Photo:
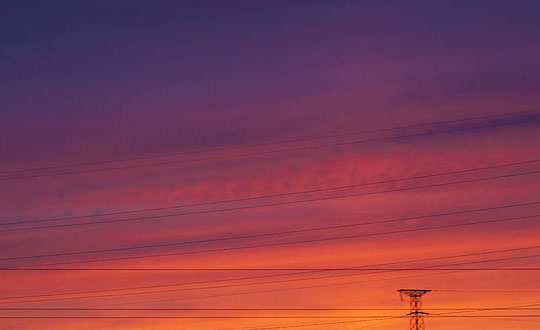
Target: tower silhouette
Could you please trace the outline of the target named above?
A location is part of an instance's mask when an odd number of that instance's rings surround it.
[[[410,297],[410,312],[406,315],[410,316],[409,325],[409,330],[425,330],[424,320],[423,316],[429,314],[422,311],[422,301],[421,297],[432,290],[410,289],[399,289],[400,297],[402,297],[402,295],[406,295]]]

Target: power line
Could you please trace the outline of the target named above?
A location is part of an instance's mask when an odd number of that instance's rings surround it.
[[[346,285],[385,280],[391,280],[407,278],[425,277],[433,274],[423,275],[413,275],[388,278],[380,278],[356,282],[334,283],[330,284],[306,286],[302,287],[284,288],[232,294],[218,294],[207,296],[185,298],[191,300],[201,298],[212,298],[228,296],[233,296],[241,294],[263,293],[302,289],[308,289],[332,286],[341,285]],[[7,304],[28,303],[66,300],[100,298],[146,294],[167,293],[182,291],[193,291],[190,289],[175,289],[177,290],[160,291],[120,294],[115,294],[96,296],[72,297],[22,301],[10,302],[0,302],[0,304]],[[309,278],[263,282],[243,284],[224,285],[220,286],[194,288],[193,290],[208,289],[217,289],[244,286],[281,283],[324,279],[372,274],[383,273],[392,271],[383,271],[381,272],[376,272],[360,274],[339,275]],[[97,305],[100,306],[131,305],[135,303],[126,303],[122,304],[113,304]],[[436,273],[435,275],[458,273],[461,271],[447,271],[449,272]],[[149,302],[155,302],[170,301],[171,299],[160,300]],[[177,298],[172,300],[179,300]]]
[[[525,289],[505,290],[489,290],[463,289],[459,290],[453,289],[439,289],[433,291],[444,292],[469,292],[490,293],[515,293],[534,292],[540,292],[540,289]]]
[[[0,316],[0,319],[337,319],[377,319],[386,318],[391,316],[377,316],[373,315],[363,316],[348,316],[344,315],[338,316],[268,316],[204,316],[199,316]]]
[[[360,316],[352,315],[330,315],[322,316],[304,315],[300,316],[282,315],[256,316],[235,315],[233,316],[213,316],[200,315],[190,316],[140,316],[135,316],[0,316],[0,319],[337,319],[380,319],[384,318],[399,317],[396,315],[364,315]],[[523,314],[505,315],[500,315],[436,315],[438,316],[431,315],[430,318],[487,318],[502,317],[513,318],[536,318],[540,317],[540,314]]]
[[[36,168],[7,170],[0,172],[0,175],[16,174],[22,172],[33,172],[43,170],[47,170],[64,169],[72,167],[77,167],[89,165],[101,165],[111,163],[132,161],[179,156],[240,149],[278,144],[284,144],[296,142],[304,142],[308,140],[313,140],[359,135],[357,134],[373,133],[403,129],[448,124],[460,123],[469,121],[488,120],[492,121],[496,118],[509,119],[516,116],[530,115],[524,120],[508,123],[502,123],[503,126],[506,125],[518,124],[530,122],[534,122],[539,112],[534,111],[525,111],[488,116],[484,116],[468,118],[457,120],[439,121],[387,128],[359,131],[341,134],[333,134],[320,136],[295,138],[294,139],[273,141],[264,143],[241,145],[187,152],[179,152],[156,155],[134,157],[112,160],[95,161],[75,163],[70,164]],[[498,126],[502,125],[493,124],[489,126],[482,126],[478,128]]]
[[[252,328],[244,328],[240,329],[236,328],[222,329],[220,330],[271,330],[278,329],[295,328],[304,327],[319,326],[336,325],[347,324],[358,323],[378,321],[386,321],[399,319],[405,317],[401,316],[397,316],[395,317],[390,317],[377,319],[365,320],[353,320],[333,322],[316,323],[284,325],[259,327],[259,326]]]
[[[528,202],[495,206],[477,209],[462,210],[440,213],[415,216],[381,220],[358,223],[354,223],[332,226],[316,227],[294,230],[247,235],[231,237],[207,239],[203,240],[185,241],[168,243],[154,244],[125,247],[104,249],[48,254],[1,258],[0,261],[8,261],[29,259],[51,257],[67,256],[100,253],[136,250],[152,248],[176,246],[194,244],[209,243],[225,241],[276,236],[281,235],[301,233],[356,227],[377,224],[402,222],[405,221],[462,214],[473,213],[488,211],[505,209],[528,206],[539,205],[540,201]]]
[[[540,267],[505,268],[484,268],[443,268],[439,269],[425,268],[259,268],[248,269],[242,268],[220,269],[196,269],[174,268],[120,268],[104,269],[100,268],[96,269],[92,268],[87,268],[83,269],[79,268],[34,268],[30,269],[20,268],[4,268],[0,270],[21,271],[182,271],[180,272],[191,271],[200,272],[209,271],[213,272],[220,271],[304,271],[308,272],[345,271],[445,271],[449,270],[470,271],[539,271]],[[509,290],[505,291],[475,291],[478,292],[531,292],[531,290],[526,290],[522,291],[518,290]],[[540,257],[540,254],[531,256],[517,257],[515,258],[525,258]]]
[[[314,268],[312,269],[289,269],[283,268],[285,269],[279,269],[277,270],[314,270],[319,271],[340,270],[358,270],[356,269],[321,269]],[[364,269],[364,271],[369,270],[388,270],[395,271],[412,270],[409,268],[393,269],[373,268],[371,269],[367,268],[369,269]],[[477,268],[473,269],[454,269],[457,270],[500,270],[502,269],[482,268]],[[519,268],[519,270],[540,270],[540,268]],[[440,271],[453,270],[451,269],[437,269],[436,270]],[[26,256],[24,257],[20,257],[23,258],[33,258],[36,256]],[[504,269],[507,270],[518,270],[518,268],[514,269]],[[434,270],[436,269],[426,269],[428,268],[424,269],[422,270]],[[129,211],[132,212],[141,212],[139,211]],[[354,226],[358,225],[362,225],[360,224],[354,224]],[[271,269],[273,270],[271,271],[276,271],[277,269]],[[72,252],[75,253],[82,253],[80,252]],[[255,269],[247,269],[250,270],[257,270]],[[117,317],[122,318],[122,315]],[[313,229],[316,230],[322,230],[320,229]],[[90,253],[88,252],[81,252],[84,253]],[[421,270],[423,269],[414,269],[417,270]],[[497,316],[490,316],[493,317],[499,317]],[[483,179],[479,179],[481,180],[485,180],[485,178]],[[215,269],[214,269],[210,271],[215,271]],[[525,175],[523,174],[517,174],[520,175]],[[470,225],[468,224],[462,224],[465,225]],[[181,244],[186,244],[185,242]],[[13,269],[16,270],[20,270],[18,269]],[[470,317],[474,317],[472,316],[467,316]],[[412,189],[416,189],[418,188],[414,188]],[[187,206],[183,206],[181,207],[185,207]],[[33,229],[35,228],[31,228],[29,229]],[[10,259],[12,258],[8,258],[6,259]],[[31,269],[27,269],[25,270],[29,270]],[[188,270],[192,270],[194,269],[190,269]],[[144,317],[146,316],[142,316],[140,317]],[[267,198],[269,197],[264,197]],[[85,217],[87,216],[82,216]],[[50,220],[45,220],[48,221]],[[500,220],[495,220],[498,221]],[[508,220],[503,220],[506,221]],[[80,224],[75,224],[78,225]],[[229,239],[231,238],[226,238]],[[289,244],[291,243],[286,243]],[[89,261],[92,262],[94,261]],[[182,269],[185,270],[187,269]],[[206,268],[205,271],[207,270]],[[117,316],[112,316],[115,317]]]
[[[540,314],[526,314],[508,315],[502,314],[500,315],[449,315],[430,315],[427,317],[444,318],[476,318],[481,317],[479,318],[494,317],[501,317],[518,318],[533,317],[535,318],[540,317]]]
[[[7,308],[1,307],[0,311],[405,311],[405,312],[409,310],[405,308],[100,308],[56,307],[21,307]],[[538,307],[523,307],[507,308],[485,307],[443,308],[436,308],[422,309],[426,311],[447,311],[470,312],[500,310],[521,311],[536,310],[540,310]]]
[[[412,275],[386,278],[378,278],[359,281],[313,285],[305,286],[297,286],[286,288],[273,289],[250,291],[222,294],[217,294],[179,298],[172,298],[138,301],[126,303],[119,303],[95,304],[85,307],[102,307],[119,306],[145,304],[159,302],[166,302],[184,300],[189,300],[210,298],[225,297],[250,294],[268,293],[272,293],[293,290],[310,289],[334,286],[350,285],[370,282],[402,279],[426,277],[436,275],[460,273],[460,271],[450,271],[446,272],[432,274]],[[505,306],[508,307],[521,307],[538,306],[538,302],[534,304]],[[522,265],[531,264],[530,262],[528,263],[520,263],[515,265]],[[338,275],[337,277],[351,276],[350,275],[343,275],[345,276]],[[502,306],[496,306],[500,308]],[[358,275],[351,275],[356,276]]]
[[[323,318],[336,318],[359,319],[361,320],[319,323],[284,325],[273,326],[269,327],[257,327],[257,329],[272,329],[313,326],[342,324],[366,321],[376,321],[364,319],[390,320],[393,319],[404,318],[404,316],[375,316],[371,315],[355,316],[338,316],[330,315],[322,316],[318,315],[314,316],[292,316],[288,315],[284,316],[277,316],[273,315],[269,316],[245,316],[247,315],[235,316],[228,315],[226,316],[203,315],[201,316],[137,316],[133,318],[155,318],[159,319],[164,318],[190,318],[213,319],[250,318],[254,319],[267,318],[285,318],[289,319],[296,318],[308,318],[312,319]],[[154,310],[165,311],[169,310],[200,311],[230,311],[234,310],[249,311],[262,310],[266,311],[275,310],[295,310],[293,309],[83,309],[77,308],[73,309],[51,308],[27,308],[25,309],[6,309],[9,310],[47,311],[147,311]],[[525,315],[521,314],[507,315],[509,314],[495,315],[467,315],[431,314],[430,318],[479,318],[483,319],[508,317],[512,319],[519,318],[533,318],[540,317],[540,315],[534,314]],[[130,316],[71,316],[30,316],[26,317],[16,316],[9,316],[1,318],[14,319],[58,318],[92,318],[96,319],[115,318],[130,318]],[[504,307],[470,308],[464,311],[460,311],[457,313],[482,311],[503,310],[513,311],[521,309],[511,306]],[[316,311],[339,311],[382,310],[404,310],[402,309],[392,309],[387,308],[383,309],[315,309]],[[313,309],[301,309],[312,311]],[[457,310],[455,309],[443,309],[446,310]],[[442,309],[431,309],[434,310],[444,310]],[[539,304],[534,304],[531,306],[536,306]]]
[[[161,158],[212,152],[229,150],[234,149],[241,149],[260,146],[297,142],[302,142],[308,140],[313,140],[348,136],[369,133],[373,133],[401,129],[412,128],[461,122],[465,121],[484,120],[486,119],[491,120],[494,118],[529,114],[534,116],[538,112],[531,110],[527,111],[513,112],[500,114],[465,118],[455,120],[437,121],[408,125],[368,130],[363,130],[344,133],[321,135],[323,136],[311,136],[297,137],[289,139],[272,141],[260,143],[207,149],[195,151],[166,153],[155,155],[141,156],[108,160],[73,163],[65,165],[60,165],[44,167],[20,169],[16,169],[0,171],[0,175],[22,172],[27,172],[56,169],[89,165],[98,165],[110,163],[123,162],[137,160],[143,160],[157,158]]]
[[[259,327],[259,326],[252,328],[244,328],[240,329],[236,328],[222,329],[220,330],[267,330],[280,329],[293,328],[306,327],[317,326],[336,325],[347,324],[358,323],[378,321],[384,321],[402,318],[404,317],[393,317],[376,319],[366,320],[351,320],[347,321],[329,322],[319,323],[297,324],[282,325],[274,326],[269,326]]]
[[[311,273],[325,272],[317,269],[317,271],[310,271],[281,274],[262,275],[247,277],[211,280],[170,284],[107,289],[47,294],[6,297],[0,298],[0,300],[8,300],[34,298],[49,297],[54,297],[70,295],[79,295],[83,294],[140,290],[146,289],[167,288],[182,286],[248,280],[298,275],[303,275]],[[172,290],[147,292],[140,292],[121,294],[80,297],[71,297],[25,301],[5,302],[0,304],[28,302],[39,302],[55,300],[63,300],[95,298],[138,294],[157,293],[166,293],[176,291],[187,291],[205,289],[226,288],[244,286],[271,284],[325,279],[374,274],[387,272],[404,271],[394,268],[390,268],[368,273],[356,274],[334,275],[316,277],[292,279],[251,283],[214,286]],[[454,258],[477,255],[481,255],[511,251],[516,249],[508,249],[506,250],[499,250],[450,256],[429,258],[413,260],[363,266],[365,270],[370,267],[417,262],[432,260]],[[432,266],[428,268],[458,266],[488,262],[505,261],[537,256],[524,256],[476,261],[464,262],[442,265]],[[415,271],[424,270],[428,270],[427,266],[420,268],[414,268]],[[463,268],[457,271],[465,271]],[[413,271],[413,268],[408,269]]]
[[[384,180],[354,184],[322,188],[296,191],[239,198],[198,203],[177,205],[164,207],[151,208],[112,212],[84,215],[52,218],[38,219],[23,221],[0,222],[0,226],[17,225],[36,223],[70,220],[108,216],[158,211],[170,210],[193,207],[208,206],[229,203],[241,202],[281,197],[286,197],[298,195],[333,191],[375,185],[392,183],[450,175],[459,174],[494,169],[539,163],[540,159],[531,160],[508,163],[451,171],[435,173],[424,175]]]
[[[440,317],[445,318],[478,318],[487,319],[491,317],[497,317],[499,316],[469,315],[460,315],[466,313],[476,313],[484,311],[511,311],[522,310],[522,308],[529,308],[532,306],[536,306],[540,305],[538,302],[533,304],[518,305],[508,306],[498,306],[483,308],[472,308],[468,310],[464,311],[455,311],[432,314],[421,312],[417,314],[422,315],[419,317],[428,316],[431,318],[436,318]],[[520,315],[526,317],[534,317],[535,315],[527,314],[529,315]],[[521,317],[516,315],[512,315],[509,317]],[[505,314],[506,317],[509,314]],[[411,315],[412,313],[408,314]],[[422,327],[423,329],[423,322]]]
[[[485,128],[499,127],[540,121],[538,118],[528,118],[530,119],[507,123],[503,123],[471,127],[465,127],[454,129],[431,132],[413,134],[360,140],[321,144],[296,147],[247,153],[192,159],[171,161],[156,163],[134,165],[110,168],[103,168],[91,170],[83,170],[68,172],[42,174],[22,176],[6,177],[0,178],[0,182],[4,181],[26,179],[40,177],[47,177],[65,175],[71,175],[85,173],[91,173],[116,170],[121,170],[145,167],[152,167],[176,164],[216,160],[251,157],[252,156],[261,156],[285,152],[293,152],[307,150],[351,145],[384,141],[388,140],[409,138],[427,136],[440,134],[460,132],[480,129]]]
[[[297,327],[305,327],[323,325],[331,325],[333,324],[311,323],[312,324],[288,325],[284,325],[267,327],[263,327],[236,329],[228,328],[230,329],[219,329],[222,330],[246,330],[275,329],[279,329]],[[526,306],[539,306],[538,302],[533,304],[522,305],[506,306],[501,306],[493,307],[479,308],[482,310],[494,310],[492,309],[501,310],[512,310],[515,308]],[[382,319],[380,320],[384,321],[395,320],[407,317],[408,316],[401,316],[397,317]],[[357,321],[345,321],[341,322],[338,322],[338,324],[343,323],[351,323]],[[527,321],[529,320],[509,319],[511,321]],[[479,316],[478,318],[484,318]],[[469,312],[468,310],[464,312]]]
[[[242,206],[209,210],[163,215],[158,215],[142,217],[98,221],[79,223],[72,223],[23,228],[7,229],[0,230],[0,232],[12,232],[45,229],[52,229],[70,227],[90,225],[115,223],[168,218],[178,216],[182,216],[206,214],[234,211],[253,209],[267,207],[289,205],[308,203],[320,201],[332,200],[344,198],[355,197],[405,191],[428,188],[470,183],[530,175],[539,174],[540,170],[535,171],[521,172],[517,173],[465,180],[461,180],[410,187],[384,190],[379,191],[340,195],[336,196],[322,197],[302,200],[278,202],[258,205],[246,206]]]
[[[480,316],[476,318],[479,319],[496,321],[504,321],[521,322],[536,323],[540,323],[540,320],[531,320],[515,319],[506,319],[503,317],[480,317]]]
[[[460,273],[462,271],[449,271],[447,272],[440,272],[428,274],[416,275],[411,275],[387,278],[379,278],[367,280],[348,282],[335,283],[303,286],[298,286],[287,288],[272,289],[251,291],[223,294],[218,294],[180,298],[172,298],[154,300],[150,300],[126,303],[113,303],[93,305],[86,307],[96,307],[119,306],[128,305],[145,304],[157,302],[163,302],[183,300],[189,300],[210,298],[225,297],[250,294],[283,292],[282,291],[305,289],[310,289],[334,286],[350,285],[355,284],[378,281],[394,280],[399,279],[426,277],[435,275],[439,275]],[[343,277],[384,273],[386,272],[376,272],[374,273],[370,273],[347,275],[328,276],[325,278],[336,277]],[[516,264],[513,266],[533,264],[538,264],[538,262],[529,262]],[[526,305],[518,305],[516,306],[509,306],[512,307],[528,306]],[[316,279],[322,279],[320,277]]]
[[[285,242],[248,245],[232,247],[220,248],[201,250],[155,254],[151,255],[133,256],[107,258],[86,260],[70,261],[36,264],[14,267],[5,267],[8,268],[18,268],[31,267],[50,266],[99,262],[139,259],[161,257],[169,256],[190,255],[202,253],[210,253],[239,250],[280,246],[303,244],[342,240],[369,237],[397,234],[425,231],[450,228],[455,228],[476,225],[524,220],[540,217],[540,214],[533,215],[487,220],[463,223],[425,227],[410,229],[397,230],[382,232],[355,234],[357,235],[338,236],[322,238]]]
[[[469,307],[464,310],[433,314],[431,314],[437,316],[442,315],[446,315],[466,313],[472,313],[480,311],[492,311],[513,310],[511,311],[518,310],[537,310],[540,303],[536,302],[534,303],[521,304],[517,305],[495,306],[475,308],[476,307],[469,308]],[[437,309],[432,309],[435,310]]]

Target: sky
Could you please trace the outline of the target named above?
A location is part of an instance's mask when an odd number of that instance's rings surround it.
[[[406,329],[407,314],[407,298],[400,299],[397,289],[432,289],[424,298],[424,306],[432,315],[453,309],[528,306],[530,310],[488,310],[426,317],[426,329],[537,329],[539,308],[540,226],[540,124],[540,27],[537,1],[220,1],[3,1],[0,12],[0,317],[1,329],[188,329],[193,330],[288,329]],[[214,310],[220,309],[326,309],[321,310]],[[8,308],[57,308],[65,310],[12,310]],[[365,271],[340,269],[363,266],[379,269]],[[69,310],[65,308],[100,308],[105,310]],[[215,309],[184,311],[155,309]],[[134,308],[151,310],[116,310],[112,308]]]

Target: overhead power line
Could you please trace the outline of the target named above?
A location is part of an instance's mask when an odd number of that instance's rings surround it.
[[[40,177],[46,177],[87,173],[92,173],[117,170],[122,170],[146,167],[153,167],[177,164],[229,159],[250,157],[255,156],[261,156],[285,152],[293,152],[331,147],[335,147],[392,140],[427,136],[450,133],[468,131],[496,127],[508,126],[520,124],[525,124],[540,121],[536,112],[531,112],[529,117],[522,120],[507,122],[492,123],[488,125],[467,127],[462,127],[438,131],[432,131],[413,134],[409,134],[386,137],[382,137],[359,140],[329,143],[285,148],[272,150],[240,153],[227,155],[190,159],[167,161],[155,163],[149,163],[126,166],[92,169],[74,170],[70,172],[35,174],[19,176],[9,176],[0,178],[0,182],[4,181],[26,179]],[[102,163],[110,163],[115,161],[102,161]],[[12,174],[21,171],[15,170]],[[511,113],[506,116],[511,118]],[[53,169],[59,167],[49,167]],[[68,168],[73,166],[67,166]]]
[[[356,322],[361,322],[376,321],[374,320],[346,320],[348,321],[343,321],[319,323],[297,324],[280,325],[267,327],[268,326],[258,327],[255,329],[272,329],[289,328],[304,327],[326,325],[346,324]],[[87,311],[96,310],[116,311],[123,310],[140,311],[147,310],[179,310],[177,309],[78,309],[46,308],[27,308],[25,309],[2,309],[5,310],[52,311],[69,310]],[[485,319],[506,317],[508,315],[492,315],[488,316],[480,315],[447,315],[436,314],[429,317],[441,318],[448,317],[457,317],[478,318]],[[507,310],[512,311],[519,310],[519,308],[510,306],[506,307],[498,307],[472,308],[464,311],[466,312],[477,311]],[[262,310],[295,310],[293,309],[193,309],[196,310],[210,310],[214,311],[231,310],[241,310],[245,311]],[[512,319],[524,317],[525,318],[535,318],[540,316],[532,313],[528,315],[514,315],[510,316]],[[392,309],[386,308],[384,309],[348,309],[349,311],[370,310],[404,310],[402,309]],[[378,320],[387,320],[403,318],[405,316],[389,316]],[[347,310],[347,309],[315,309],[318,310],[330,311]],[[204,316],[200,318],[216,318],[216,316]],[[372,316],[368,314],[367,318],[372,318]],[[345,318],[358,318],[346,316]],[[179,309],[182,310],[194,310],[192,309]],[[429,309],[432,310],[444,310],[442,309]],[[259,318],[259,316],[253,316],[253,318]],[[457,310],[455,309],[443,309],[446,310]],[[312,309],[302,309],[311,311]],[[275,318],[275,316],[270,316],[271,318]],[[22,319],[27,317],[18,317]],[[244,314],[241,318],[245,318]],[[28,318],[34,317],[33,315]],[[116,318],[117,316],[112,316]],[[232,316],[227,316],[228,318]]]
[[[1,307],[0,311],[409,311],[405,308],[89,308],[67,307]],[[422,309],[425,311],[449,311],[470,312],[502,310],[519,311],[540,310],[540,307],[523,307],[507,308],[485,307],[476,307],[450,308],[442,307],[440,308],[436,308]]]
[[[526,111],[513,112],[491,115],[465,118],[461,119],[442,121],[434,121],[423,123],[368,130],[363,130],[343,133],[331,134],[316,136],[311,136],[297,137],[289,139],[277,140],[267,142],[251,144],[247,144],[206,149],[194,151],[165,153],[161,153],[156,155],[149,155],[107,160],[83,162],[44,167],[31,168],[0,171],[0,175],[10,174],[14,174],[22,172],[30,172],[44,170],[51,170],[58,169],[91,165],[100,165],[112,163],[161,158],[198,154],[221,151],[242,149],[254,147],[297,142],[303,142],[311,140],[315,140],[329,138],[352,136],[360,134],[373,133],[403,129],[415,128],[435,125],[461,123],[465,121],[486,120],[491,120],[503,117],[519,116],[526,115],[534,115],[538,112],[531,110]]]
[[[148,208],[123,211],[101,213],[75,216],[49,218],[20,221],[13,221],[0,223],[0,226],[21,225],[48,222],[80,219],[109,216],[124,215],[138,213],[179,209],[186,208],[206,206],[249,201],[282,197],[286,197],[339,190],[392,183],[437,177],[442,176],[468,173],[473,172],[495,169],[540,163],[540,159],[535,159],[523,161],[506,163],[487,166],[442,172],[433,173],[424,175],[414,176],[353,184],[321,188],[280,193],[254,196],[206,202],[168,206],[164,207]],[[178,214],[171,215],[163,215],[160,217],[174,216]]]
[[[162,257],[169,256],[190,255],[204,253],[211,253],[249,249],[281,246],[303,244],[313,243],[370,237],[406,233],[452,228],[495,223],[524,220],[528,220],[540,217],[540,213],[533,215],[511,217],[463,223],[444,225],[397,230],[382,232],[355,234],[357,235],[338,236],[294,241],[274,243],[257,244],[222,248],[218,248],[202,250],[175,252],[149,255],[117,257],[87,260],[69,261],[46,263],[26,265],[15,267],[4,267],[7,268],[16,268],[33,267],[88,263],[112,261]]]
[[[448,271],[446,272],[439,272],[427,274],[419,274],[385,278],[378,278],[359,281],[322,284],[303,286],[286,287],[284,288],[249,291],[244,291],[233,293],[192,296],[181,298],[172,298],[137,301],[130,300],[130,303],[117,303],[95,304],[85,307],[102,307],[119,306],[132,305],[167,302],[185,300],[192,301],[196,299],[215,298],[219,298],[250,294],[273,293],[293,290],[314,289],[318,288],[339,286],[346,285],[361,284],[369,282],[379,281],[398,280],[414,278],[422,278],[435,275],[443,275],[461,273],[463,271]],[[352,274],[332,276],[333,277],[356,276],[383,273],[387,272],[377,272],[375,273]],[[514,264],[514,266],[519,266],[533,264],[538,264],[538,262],[529,262],[523,263]],[[506,307],[526,307],[531,305],[514,305]],[[330,278],[331,276],[327,276],[326,278]]]
[[[390,317],[377,319],[365,320],[354,320],[331,322],[325,322],[298,324],[294,324],[271,326],[266,326],[260,327],[260,326],[248,328],[244,328],[240,329],[239,328],[219,329],[222,330],[266,330],[283,329],[294,328],[307,327],[320,326],[337,325],[348,324],[369,322],[378,321],[387,321],[400,319],[405,317],[403,316],[398,316],[396,317]]]
[[[288,316],[284,315],[268,316],[244,316],[240,315],[234,316],[210,316],[198,315],[196,316],[0,316],[0,319],[373,319],[373,318],[377,319],[391,317],[397,317],[395,316],[387,316],[375,315],[357,316],[339,315],[317,316],[308,315],[304,316]]]
[[[210,316],[204,315],[182,316],[129,316],[124,316],[0,316],[0,319],[379,319],[384,318],[399,317],[399,315],[364,315],[360,316],[352,315],[327,315],[323,316],[317,315],[304,315],[300,316],[284,315],[254,316],[237,315],[231,316]],[[500,315],[430,315],[429,318],[492,318],[496,317],[515,318],[536,318],[540,317],[540,314],[518,314],[510,315],[502,314]]]
[[[90,268],[82,269],[77,268],[69,269],[43,269],[39,268],[27,269],[21,268],[1,269],[1,270],[24,271],[56,271],[60,270],[73,271],[129,271],[179,271],[184,272],[188,271],[199,272],[236,271],[243,271],[268,272],[281,271],[330,272],[354,272],[377,271],[446,271],[450,270],[467,271],[539,271],[540,267],[501,268],[488,267],[474,268],[440,268],[436,269],[430,268],[415,267],[413,268],[264,268],[256,269],[258,268],[216,269],[203,269],[167,268],[123,268],[101,269],[94,269]],[[540,257],[540,253],[536,255],[508,258],[509,259],[531,258]]]
[[[277,202],[271,203],[247,206],[241,206],[217,209],[162,215],[154,215],[142,217],[129,218],[97,221],[78,223],[72,223],[20,228],[6,229],[0,230],[0,232],[12,232],[33,230],[52,229],[81,226],[89,225],[106,224],[137,221],[169,218],[179,216],[183,216],[207,214],[253,209],[267,207],[299,204],[347,198],[381,194],[387,193],[407,191],[421,189],[463,184],[516,177],[539,174],[540,170],[530,171],[472,179],[451,181],[447,182],[423,185],[410,187],[391,189],[369,192],[357,193],[307,199],[301,200]]]
[[[525,318],[529,317],[534,318],[540,317],[540,314],[519,314],[511,315],[501,314],[499,315],[428,315],[428,317],[445,318],[476,318],[481,317],[479,318],[494,317],[500,317],[519,318]]]
[[[540,267],[500,268],[487,267],[477,268],[442,268],[438,269],[426,268],[418,268],[413,268],[234,268],[212,269],[200,268],[202,269],[170,268],[2,268],[0,270],[19,271],[125,271],[129,272],[134,271],[142,271],[146,272],[161,271],[184,272],[188,271],[199,272],[210,272],[231,271],[235,272],[244,271],[265,272],[272,271],[304,271],[308,272],[315,271],[327,272],[336,271],[353,272],[378,271],[446,271],[450,270],[467,271],[539,271]],[[500,291],[475,291],[478,292],[531,292],[531,290],[502,290]],[[540,257],[540,254],[531,256],[517,257],[515,258],[527,258]]]
[[[33,302],[39,302],[55,300],[63,300],[108,297],[118,295],[104,295],[81,297],[70,297],[47,299],[20,301],[22,299],[52,297],[60,297],[70,295],[76,295],[126,291],[169,288],[164,291],[155,291],[147,293],[164,293],[176,291],[185,291],[205,289],[225,288],[246,286],[305,281],[345,277],[403,271],[395,268],[389,268],[387,269],[369,273],[333,275],[325,276],[302,278],[290,279],[242,284],[224,285],[173,290],[170,288],[184,286],[251,280],[299,275],[303,275],[324,272],[328,272],[328,270],[316,270],[279,274],[261,275],[245,277],[177,283],[169,284],[152,285],[133,287],[113,288],[107,289],[67,292],[47,294],[32,295],[5,297],[1,297],[0,300],[14,300],[19,299],[19,301],[9,302],[4,302],[0,304],[10,303]],[[358,266],[354,268],[362,268],[367,271],[370,268],[379,267],[392,265],[448,259],[484,255],[530,249],[539,248],[537,247],[529,247],[510,249],[496,250],[439,257],[428,258]],[[444,267],[451,267],[490,262],[505,261],[538,256],[523,256],[504,258],[437,265],[429,267],[423,267],[409,268],[416,271]],[[129,293],[120,295],[127,295],[140,294],[142,293]],[[462,268],[457,271],[465,271]]]
[[[246,328],[238,328],[218,329],[221,330],[263,330],[284,329],[291,328],[306,327],[326,325],[351,324],[349,323],[359,322],[357,321],[340,321],[342,322],[319,323],[297,324],[287,324],[276,326],[265,326],[261,327],[261,326]],[[536,323],[540,321],[536,320],[510,319],[492,318],[478,317],[478,319],[497,320],[515,321],[522,322],[532,322]],[[399,317],[395,317],[383,319],[378,323],[383,322],[405,318],[408,316],[401,316]],[[512,308],[512,306],[506,307],[497,307],[500,309],[505,309]],[[375,319],[371,321],[376,321]],[[360,322],[365,322],[364,320]],[[359,329],[366,328],[363,327]]]
[[[517,322],[524,323],[522,322],[531,323],[540,323],[540,320],[534,320],[516,319],[517,318],[511,319],[507,319],[503,317],[483,317],[479,316],[475,318],[477,319],[488,320],[500,322],[498,321],[508,321]]]
[[[515,293],[536,292],[540,292],[540,289],[518,289],[498,290],[487,290],[467,289],[459,289],[461,290],[455,289],[439,289],[433,291],[444,292],[469,292],[490,293]]]
[[[220,242],[225,241],[270,237],[275,236],[310,232],[349,228],[378,224],[393,223],[430,218],[481,212],[507,209],[530,206],[540,205],[539,201],[502,205],[476,209],[461,210],[439,213],[389,219],[345,224],[341,225],[317,227],[306,228],[295,230],[284,231],[264,233],[257,234],[199,240],[185,241],[166,243],[150,244],[134,246],[104,249],[99,249],[71,252],[63,252],[48,254],[34,255],[0,258],[0,261],[10,261],[30,259],[52,257],[68,256],[89,254],[128,251],[164,247],[179,246],[183,245]]]
[[[117,297],[139,295],[168,293],[194,291],[212,289],[218,289],[238,287],[258,285],[275,284],[294,282],[326,279],[347,277],[392,272],[396,270],[388,270],[359,274],[333,275],[327,276],[308,278],[289,279],[283,280],[239,284],[233,284],[214,286],[190,288],[172,289],[157,291],[132,292],[113,294],[92,295],[88,296],[50,298],[35,300],[24,300],[4,302],[0,302],[0,304],[12,304],[27,303],[44,302],[66,300],[74,300]],[[429,275],[412,275],[389,278],[382,278],[367,280],[356,282],[337,283],[329,284],[277,289],[252,292],[247,293],[262,293],[275,292],[298,289],[308,289],[341,285],[348,285],[375,281],[422,277],[431,276]],[[208,296],[204,296],[201,298],[211,298],[247,294],[245,293],[227,294],[219,294]],[[467,271],[463,270],[440,272],[434,273],[437,275],[455,273]],[[110,305],[125,305],[123,304],[107,304]]]

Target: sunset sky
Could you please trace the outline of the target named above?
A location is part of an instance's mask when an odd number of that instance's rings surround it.
[[[540,318],[540,1],[137,1],[8,1],[0,6],[0,330],[136,329],[221,330],[300,329],[312,330],[408,329],[408,297],[400,297],[396,289],[433,289],[423,297],[426,329],[500,330],[539,329]]]

